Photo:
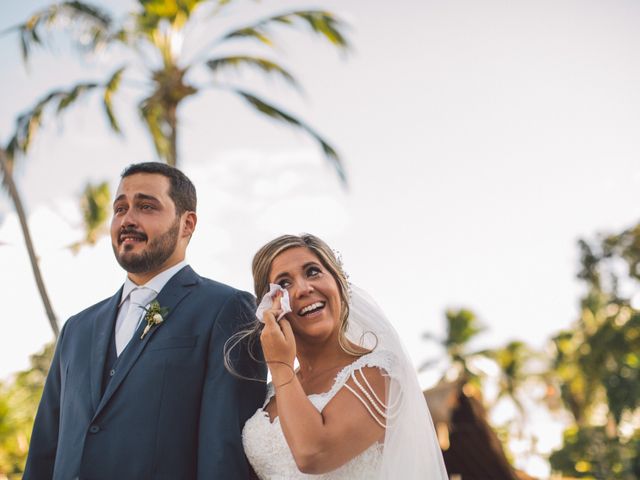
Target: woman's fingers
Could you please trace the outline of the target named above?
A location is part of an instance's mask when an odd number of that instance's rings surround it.
[[[264,327],[261,332],[260,339],[267,362],[283,362],[288,364],[292,363],[295,356],[295,341],[290,323],[284,318],[278,321],[277,319],[282,313],[281,302],[282,292],[278,292],[274,295],[272,307],[266,310],[263,315],[264,323]]]
[[[281,291],[277,291],[275,295],[274,294],[274,298],[272,306],[273,309],[281,310],[281,301],[282,295],[283,295]]]
[[[282,311],[280,299],[283,293],[280,292],[276,292],[271,308],[265,310],[263,316],[263,320],[266,325],[274,326],[277,322],[278,317]]]
[[[287,341],[291,341],[294,337],[290,322],[284,318],[280,320],[279,325],[282,332],[284,336]]]

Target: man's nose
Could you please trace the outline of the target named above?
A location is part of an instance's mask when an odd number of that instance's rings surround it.
[[[130,208],[121,216],[119,220],[120,222],[120,227],[122,228],[129,227],[137,225],[137,219],[134,210]]]

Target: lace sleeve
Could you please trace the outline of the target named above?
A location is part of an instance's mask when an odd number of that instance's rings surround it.
[[[322,400],[325,405],[337,392],[344,387],[352,393],[361,402],[377,423],[384,428],[387,417],[388,404],[378,396],[374,390],[363,372],[363,368],[372,367],[380,369],[382,375],[388,377],[392,377],[394,371],[395,357],[391,352],[380,350],[375,350],[359,358],[339,372],[330,391],[325,394]],[[353,387],[346,382],[351,379],[356,387]]]
[[[350,377],[357,389],[352,387],[346,382],[344,386],[348,390],[361,402],[371,416],[382,428],[386,428],[386,422],[389,417],[387,412],[394,407],[401,398],[396,398],[393,405],[387,405],[386,402],[379,398],[374,389],[370,384],[365,375],[361,367],[351,371]],[[360,380],[357,379],[359,374]]]

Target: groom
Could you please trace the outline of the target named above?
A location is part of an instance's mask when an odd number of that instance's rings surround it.
[[[223,349],[226,340],[244,324],[253,319],[255,306],[251,295],[197,275],[185,262],[185,252],[196,225],[196,189],[181,171],[160,163],[142,163],[129,166],[123,173],[114,203],[111,230],[112,247],[118,262],[128,273],[124,284],[115,295],[70,318],[62,329],[35,421],[24,478],[28,480],[60,479],[125,480],[154,479],[241,479],[249,476],[249,467],[242,451],[241,433],[244,424],[264,400],[264,383],[240,379],[225,370]],[[252,360],[245,344],[232,355],[233,368],[243,376],[264,380],[266,368]],[[101,281],[97,278],[77,278],[74,282]]]

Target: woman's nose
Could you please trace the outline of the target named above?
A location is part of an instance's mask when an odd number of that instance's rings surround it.
[[[305,279],[300,279],[302,280],[297,281],[295,287],[295,291],[294,293],[296,297],[302,297],[309,294],[313,291],[313,288],[311,283]]]

